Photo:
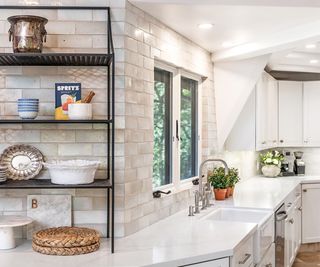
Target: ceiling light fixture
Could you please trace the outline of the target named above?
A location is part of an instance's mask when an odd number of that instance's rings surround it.
[[[308,49],[312,49],[316,48],[316,44],[308,44],[304,46],[306,47],[304,48]]]
[[[213,24],[209,23],[202,23],[204,24],[200,24],[199,23],[198,28],[203,29],[211,29],[213,26]]]
[[[310,64],[317,64],[319,61],[316,59],[312,59],[308,62],[310,62]]]

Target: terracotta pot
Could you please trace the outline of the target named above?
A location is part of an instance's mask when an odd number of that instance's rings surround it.
[[[227,187],[226,198],[230,197],[231,195],[232,197],[232,193],[231,190],[232,192],[232,187]]]
[[[226,196],[227,189],[214,189],[214,193],[216,201],[217,200],[223,200],[227,197]]]
[[[233,196],[234,190],[234,185],[233,187],[229,187],[230,189],[229,196]]]

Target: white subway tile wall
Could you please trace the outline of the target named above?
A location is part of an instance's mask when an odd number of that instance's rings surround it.
[[[116,236],[123,236],[133,233],[190,205],[192,197],[192,189],[184,190],[159,199],[152,199],[153,129],[153,72],[155,59],[161,60],[206,77],[202,84],[202,115],[203,119],[202,142],[202,150],[204,159],[213,154],[216,148],[216,130],[213,79],[213,66],[210,53],[177,33],[125,0],[95,0],[91,1],[77,0],[33,0],[33,4],[48,5],[111,5],[112,25],[116,64],[116,126],[115,166],[116,170],[115,201],[116,208],[115,219],[116,224],[115,228]],[[40,99],[40,116],[44,118],[52,118],[54,107],[54,82],[81,82],[84,95],[90,90],[97,92],[94,101],[94,115],[98,118],[106,115],[106,70],[102,68],[60,67],[6,67],[0,69],[0,117],[5,118],[16,116],[16,99],[20,97],[34,97]],[[47,160],[58,158],[65,159],[75,158],[96,159],[103,161],[102,168],[97,174],[98,179],[104,177],[106,137],[104,127],[87,125],[40,125],[32,126],[10,125],[0,127],[0,148],[2,149],[14,143],[29,143],[39,148],[44,154]],[[47,26],[48,39],[43,52],[106,52],[106,14],[101,11],[78,11],[0,10],[0,52],[12,52],[11,45],[8,41],[7,31],[10,26],[4,19],[12,15],[21,14],[35,14],[49,18]],[[106,235],[106,199],[104,190],[50,190],[52,194],[70,193],[73,197],[73,213],[75,225],[93,227]],[[38,193],[48,194],[48,190],[6,190],[0,192],[0,214],[19,212],[24,215],[26,209],[26,195]],[[0,0],[0,4],[21,5],[21,0]],[[44,171],[40,178],[48,178],[48,172]],[[25,234],[24,229],[16,235]]]

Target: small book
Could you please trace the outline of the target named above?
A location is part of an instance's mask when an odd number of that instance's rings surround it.
[[[80,103],[81,101],[81,83],[55,83],[55,119],[58,120],[68,120],[68,105],[72,103]]]

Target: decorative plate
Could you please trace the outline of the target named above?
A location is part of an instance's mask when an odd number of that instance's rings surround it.
[[[0,160],[2,165],[6,165],[8,167],[7,174],[8,178],[14,180],[28,180],[33,178],[38,175],[43,167],[43,162],[44,162],[42,153],[36,148],[32,146],[28,145],[13,145],[4,150],[3,154],[1,156]]]

